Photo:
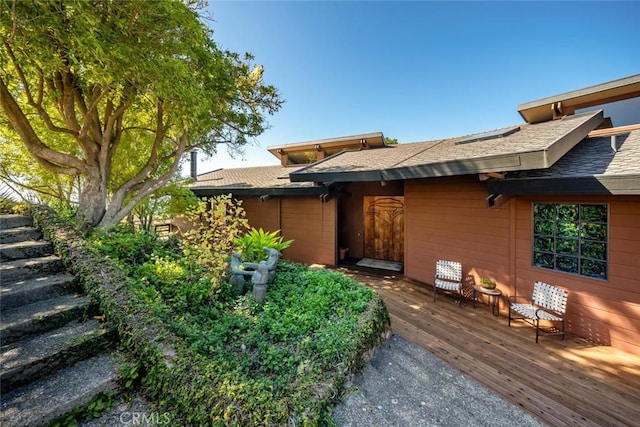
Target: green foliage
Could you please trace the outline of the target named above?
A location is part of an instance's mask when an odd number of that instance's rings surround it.
[[[175,422],[184,425],[305,425],[309,426],[332,425],[331,409],[341,394],[345,379],[361,367],[366,353],[380,343],[390,324],[388,313],[381,298],[372,290],[339,273],[328,270],[312,270],[303,265],[281,262],[264,304],[257,304],[250,295],[233,297],[227,283],[212,276],[175,247],[166,247],[163,241],[149,240],[143,232],[125,238],[126,230],[115,228],[113,240],[106,231],[90,242],[98,248],[93,252],[87,250],[86,243],[72,238],[67,230],[48,231],[65,260],[90,293],[99,299],[107,320],[116,324],[124,347],[136,362],[122,368],[125,387],[134,385],[139,380],[158,405],[173,412]],[[36,222],[46,230],[51,221],[38,213]],[[95,257],[96,253],[109,255],[109,259]],[[144,253],[136,256],[133,248],[138,248]]]
[[[395,138],[384,137],[384,140],[385,144],[390,145],[396,145],[398,144],[398,140]]]
[[[236,239],[245,234],[249,228],[245,212],[240,201],[232,199],[231,195],[222,195],[201,201],[197,206],[186,213],[185,218],[196,227],[184,233],[184,252],[195,264],[207,268],[213,277],[222,279],[227,273],[230,257],[234,247]]]
[[[152,224],[157,221],[167,221],[196,207],[199,201],[192,191],[180,182],[175,181],[147,196],[140,201],[133,210],[132,214],[140,225],[140,228],[147,231],[151,231]]]
[[[279,236],[280,230],[269,232],[265,232],[262,228],[258,229],[252,228],[249,232],[242,236],[235,239],[234,241],[237,250],[241,253],[243,262],[259,262],[268,258],[268,254],[262,248],[267,247],[275,249],[280,252],[290,246],[293,242],[293,240],[284,241],[282,236]]]
[[[0,160],[0,174],[19,182],[26,176],[33,178],[27,183],[36,191],[70,201],[73,193],[79,201],[78,219],[89,227],[114,225],[128,215],[137,203],[167,183],[177,170],[185,153],[195,148],[214,155],[220,142],[235,151],[263,132],[267,125],[265,116],[276,112],[283,103],[274,87],[263,81],[264,68],[255,64],[250,54],[242,55],[219,48],[212,39],[213,32],[198,15],[197,2],[169,1],[0,0],[0,87],[4,117],[0,122]]]
[[[481,285],[485,287],[485,288],[492,289],[496,287],[496,282],[491,279],[491,278],[483,276],[483,277],[480,278],[480,281]]]
[[[73,412],[55,420],[51,423],[51,427],[73,427],[77,426],[79,421],[87,421],[101,417],[116,405],[115,396],[115,392],[108,392],[96,395],[87,405],[76,408]]]

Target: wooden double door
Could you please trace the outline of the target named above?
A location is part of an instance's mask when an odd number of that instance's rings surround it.
[[[403,196],[364,196],[363,201],[364,239],[364,256],[368,258],[400,262],[403,262],[404,254],[404,200]]]

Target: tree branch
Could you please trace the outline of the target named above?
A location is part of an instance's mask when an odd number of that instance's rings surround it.
[[[53,122],[50,116],[42,106],[42,102],[44,89],[44,76],[42,70],[38,69],[39,80],[37,101],[34,100],[31,90],[23,70],[16,58],[12,48],[5,39],[4,45],[16,70],[24,89],[28,104],[33,107],[49,129],[53,131],[70,134],[76,136],[75,132],[69,129],[57,126]]]
[[[54,150],[45,145],[38,137],[24,113],[9,91],[5,84],[4,80],[0,77],[0,103],[11,124],[22,140],[29,151],[42,166],[54,172],[72,175],[80,174],[86,172],[86,164],[80,159],[65,153]]]
[[[141,185],[143,186],[138,186],[139,183],[129,186],[129,191],[122,191],[123,185],[118,189],[114,195],[108,208],[99,226],[104,226],[116,224],[126,217],[143,198],[167,184],[171,178],[177,171],[182,155],[188,143],[188,133],[185,131],[180,138],[178,148],[174,151],[178,154],[174,159],[173,163],[169,171],[155,179],[148,180]],[[126,196],[134,186],[140,189],[123,208],[122,205]]]

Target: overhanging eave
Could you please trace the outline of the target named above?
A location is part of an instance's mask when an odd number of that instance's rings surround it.
[[[540,195],[640,195],[640,175],[624,175],[612,176],[600,175],[602,176],[543,178],[531,178],[496,180],[487,182],[487,189],[489,194],[500,194],[513,196]]]
[[[214,196],[227,194],[231,194],[235,196],[261,196],[265,195],[274,196],[318,196],[328,191],[328,188],[323,186],[316,186],[312,187],[301,187],[279,188],[217,188],[213,187],[209,188],[192,188],[193,193],[197,196]]]

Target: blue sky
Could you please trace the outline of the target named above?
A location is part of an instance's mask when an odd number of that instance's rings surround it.
[[[341,2],[211,1],[205,13],[213,19],[208,22],[220,47],[241,53],[250,52],[255,55],[255,63],[265,66],[265,81],[276,86],[286,102],[280,111],[268,118],[271,127],[246,149],[245,158],[230,159],[223,147],[218,155],[199,162],[198,173],[220,168],[278,164],[278,160],[265,149],[269,146],[380,131],[402,143],[462,135],[522,123],[516,107],[522,103],[640,73],[640,2]]]

